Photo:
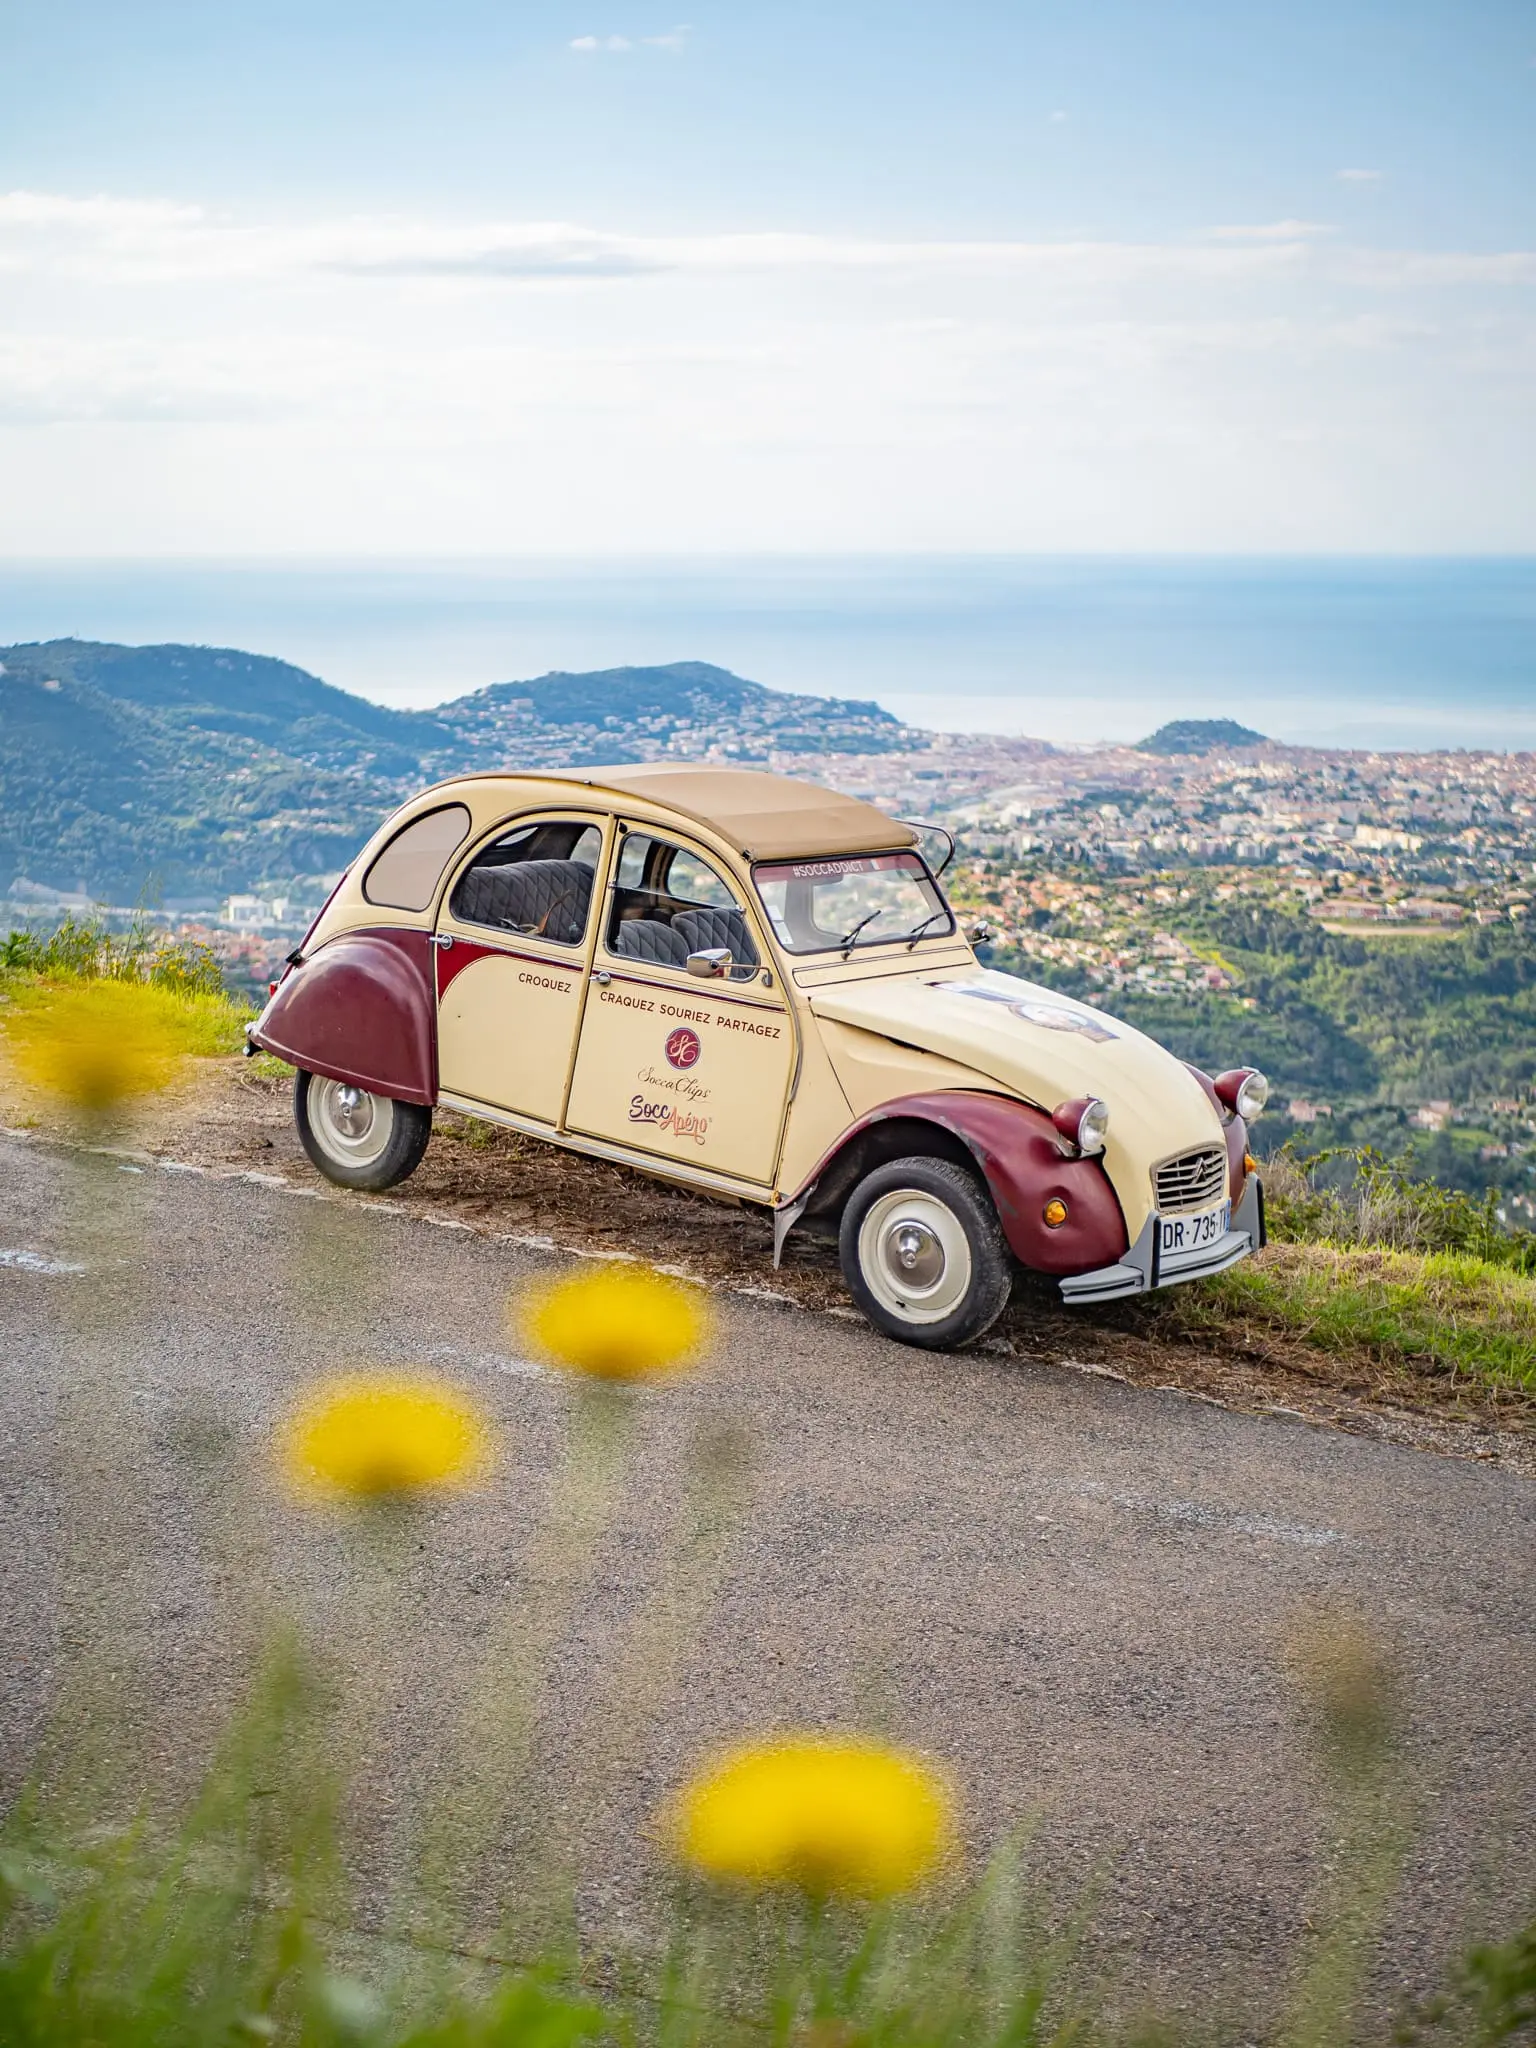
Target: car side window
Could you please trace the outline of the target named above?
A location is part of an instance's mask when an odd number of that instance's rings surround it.
[[[468,836],[472,822],[467,807],[455,803],[420,816],[400,830],[375,857],[364,878],[362,892],[367,903],[417,913],[429,907],[452,855]]]
[[[477,852],[457,879],[450,900],[451,913],[460,921],[565,945],[580,945],[586,934],[603,837],[599,826],[591,820],[562,818],[524,821]]]
[[[605,933],[606,948],[615,956],[685,970],[690,953],[722,950],[730,955],[729,979],[752,979],[761,963],[745,911],[731,887],[709,863],[688,849],[646,833],[631,832],[624,842],[616,867]]]

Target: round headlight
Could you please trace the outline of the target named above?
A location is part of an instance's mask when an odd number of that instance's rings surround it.
[[[1109,1109],[1105,1103],[1095,1098],[1078,1098],[1058,1106],[1052,1113],[1052,1121],[1065,1146],[1084,1156],[1096,1155],[1104,1149],[1109,1123]]]
[[[1241,1068],[1219,1075],[1214,1084],[1219,1099],[1228,1111],[1250,1122],[1261,1114],[1269,1098],[1269,1082],[1262,1072],[1253,1068]]]
[[[1104,1150],[1109,1124],[1109,1108],[1102,1100],[1091,1099],[1086,1105],[1079,1120],[1077,1134],[1078,1149],[1085,1155],[1096,1154]]]
[[[1251,1122],[1263,1112],[1269,1096],[1270,1085],[1265,1075],[1261,1071],[1253,1070],[1248,1073],[1237,1092],[1236,1101],[1237,1113],[1247,1122]]]

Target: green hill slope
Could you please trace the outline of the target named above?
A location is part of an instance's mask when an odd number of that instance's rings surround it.
[[[734,760],[762,760],[776,746],[866,750],[902,744],[907,729],[873,704],[786,696],[703,662],[547,676],[492,686],[428,713],[390,710],[333,687],[291,664],[239,650],[173,645],[138,648],[70,639],[0,648],[0,897],[20,879],[117,903],[206,901],[230,890],[336,871],[393,805],[427,781],[472,768],[580,766],[719,744]]]
[[[78,889],[118,904],[208,898],[268,874],[325,873],[345,863],[359,839],[391,801],[389,791],[376,777],[307,763],[241,734],[224,732],[118,700],[70,677],[13,675],[8,659],[0,685],[0,893],[21,877],[57,889]]]

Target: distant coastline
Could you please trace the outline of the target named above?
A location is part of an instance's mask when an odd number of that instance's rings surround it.
[[[1234,716],[1294,745],[1406,748],[1536,748],[1536,558],[1105,558],[965,556],[368,562],[0,562],[0,643],[71,636],[134,643],[177,641],[247,648],[297,664],[340,687],[396,708],[427,708],[498,681],[545,672],[694,660],[713,662],[786,692],[871,698],[910,724],[956,731],[1020,733],[1067,745],[1128,743],[1172,719]]]

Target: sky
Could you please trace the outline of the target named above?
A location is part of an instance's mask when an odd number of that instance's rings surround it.
[[[1536,7],[1497,0],[1289,0],[1287,5],[946,0],[940,5],[741,0],[369,0],[0,0],[0,554],[67,556],[366,556],[885,551],[1520,553],[1536,545]]]

